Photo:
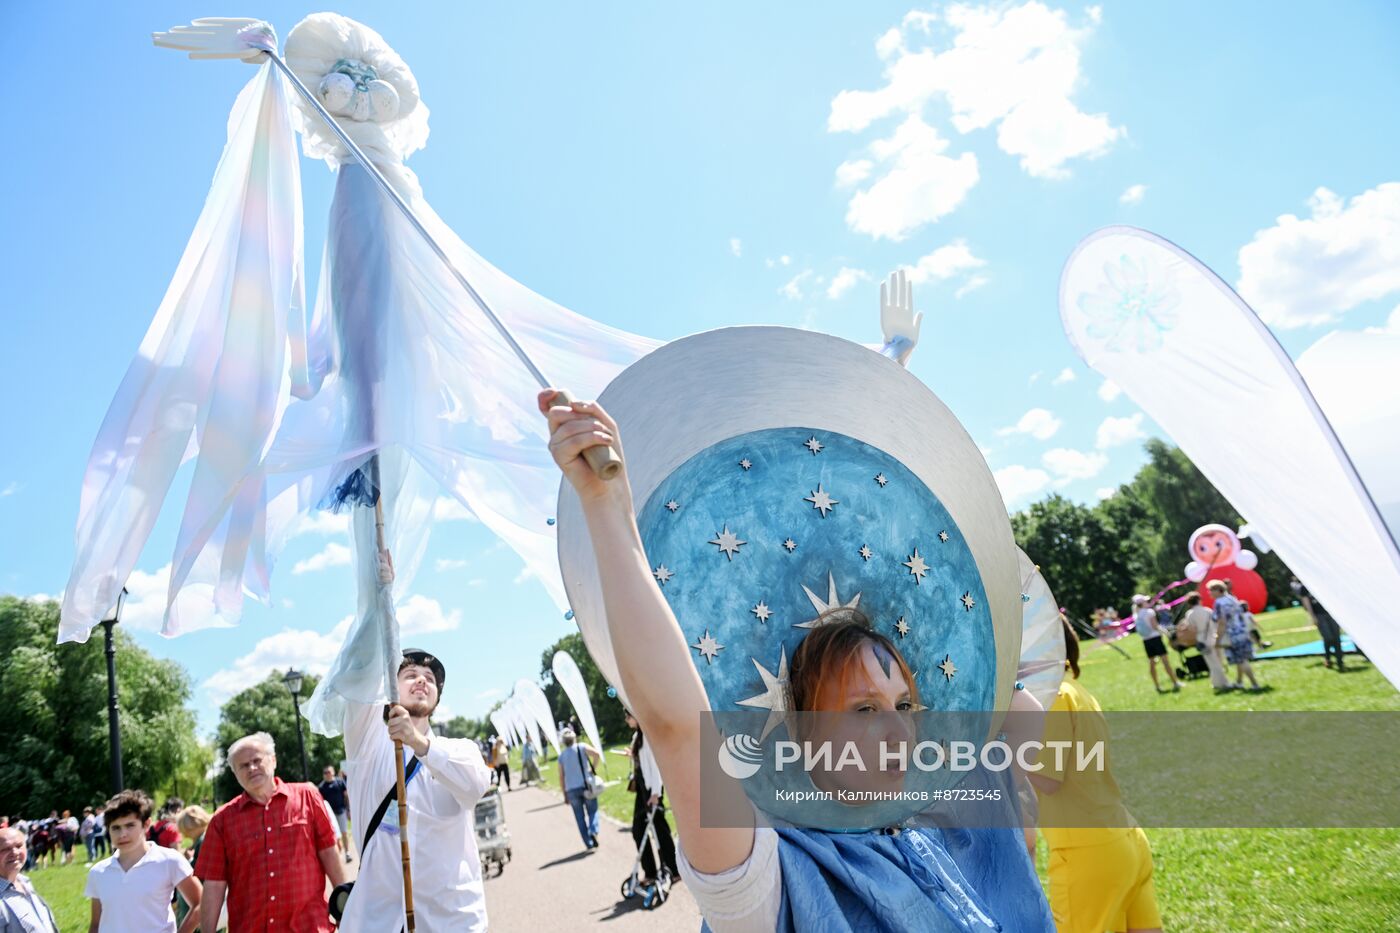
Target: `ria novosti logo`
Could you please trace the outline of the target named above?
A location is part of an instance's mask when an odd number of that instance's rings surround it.
[[[717,754],[719,765],[726,775],[736,780],[745,780],[755,775],[761,768],[763,757],[762,745],[753,736],[743,733],[737,733],[726,737],[719,747]]]

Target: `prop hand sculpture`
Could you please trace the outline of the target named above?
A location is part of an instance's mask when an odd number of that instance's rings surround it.
[[[886,345],[895,345],[895,360],[905,366],[917,343],[923,315],[914,311],[912,296],[912,286],[908,283],[905,271],[900,269],[890,275],[889,282],[881,284],[880,306],[881,310],[881,325]]]

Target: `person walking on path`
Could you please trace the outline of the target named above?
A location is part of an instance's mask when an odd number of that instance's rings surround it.
[[[22,871],[28,859],[27,836],[15,826],[0,830],[0,933],[57,933],[58,928],[52,912],[45,900],[35,891],[30,880]]]
[[[1161,933],[1162,921],[1155,895],[1153,858],[1146,836],[1123,804],[1119,786],[1108,767],[1057,768],[1056,755],[1041,753],[1039,770],[1028,774],[1038,794],[1040,827],[1050,849],[1047,891],[1058,933],[1101,933],[1105,930]],[[1098,702],[1079,681],[1079,638],[1066,621],[1064,628],[1067,673],[1046,716],[1042,742],[1083,743],[1108,742],[1108,725]]]
[[[197,908],[201,898],[201,887],[188,861],[178,850],[160,845],[147,839],[153,802],[141,791],[126,790],[111,798],[104,809],[116,852],[98,863],[88,873],[84,893],[91,901],[90,933],[177,933],[177,922],[171,905],[175,890],[192,907],[178,927],[178,933],[192,933],[199,923]]]
[[[403,743],[413,900],[417,929],[425,933],[485,931],[488,921],[474,821],[476,803],[489,788],[490,773],[474,740],[435,736],[430,722],[445,683],[445,666],[437,657],[420,649],[406,648],[397,673],[397,703],[391,707],[386,728],[383,705],[347,702],[342,722],[349,779],[357,787],[352,799],[352,823],[359,847],[359,872],[339,925],[339,933],[395,933],[404,922],[404,892],[396,790],[395,739]]]
[[[97,817],[92,807],[85,807],[83,818],[80,825],[79,834],[87,853],[86,863],[90,864],[97,860],[96,849]]]
[[[1149,596],[1135,595],[1133,599],[1135,628],[1142,640],[1148,661],[1151,678],[1158,693],[1166,692],[1161,685],[1157,671],[1158,663],[1164,669],[1171,684],[1171,692],[1179,692],[1180,686],[1169,659],[1164,630],[1161,627],[1157,613],[1151,608]]]
[[[491,761],[495,776],[494,783],[499,787],[503,782],[509,792],[511,789],[511,778],[509,764],[509,753],[505,738],[497,736],[492,747]]]
[[[1261,689],[1252,669],[1251,661],[1254,655],[1254,646],[1240,602],[1228,592],[1226,585],[1218,580],[1212,580],[1207,584],[1214,600],[1213,619],[1223,624],[1227,660],[1236,666],[1235,689],[1243,689],[1243,679],[1247,676],[1254,692]]]
[[[333,766],[327,765],[323,770],[323,778],[318,787],[322,796],[330,807],[336,821],[338,830],[338,842],[347,864],[352,862],[352,843],[349,826],[350,808],[347,781],[338,777]]]
[[[1211,684],[1218,693],[1230,690],[1230,685],[1217,643],[1219,627],[1213,618],[1211,610],[1203,606],[1199,592],[1191,592],[1186,599],[1186,610],[1181,624],[1191,627],[1195,632],[1198,646],[1209,670]]]
[[[73,849],[80,833],[80,823],[70,810],[64,810],[62,817],[58,825],[58,833],[62,852],[61,865],[67,865],[71,863],[73,858]]]
[[[332,933],[326,898],[326,880],[338,886],[344,879],[334,828],[318,790],[310,783],[287,783],[276,777],[275,741],[265,732],[238,739],[229,747],[228,762],[244,792],[218,810],[208,827],[194,871],[205,885],[199,913],[201,930],[216,931],[221,910],[227,900],[230,931],[284,930],[293,933]]]
[[[574,731],[566,728],[562,736],[563,748],[558,759],[560,787],[574,815],[579,832],[586,848],[590,850],[599,847],[599,821],[597,800],[590,787],[595,765],[601,761],[601,754],[586,743],[578,740]]]
[[[641,851],[641,864],[644,875],[643,884],[649,884],[657,879],[657,856],[673,880],[680,877],[675,847],[670,828],[665,816],[664,787],[658,767],[637,721],[631,712],[626,711],[626,724],[635,731],[627,753],[631,759],[632,771],[629,786],[635,792],[631,835]],[[643,843],[650,816],[658,851],[654,856],[650,843]]]
[[[522,748],[522,760],[521,773],[522,787],[532,782],[537,783],[542,779],[536,759],[537,755],[535,750],[533,738],[527,738]]]

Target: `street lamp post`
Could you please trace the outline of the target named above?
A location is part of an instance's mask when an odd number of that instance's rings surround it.
[[[109,746],[112,794],[114,795],[124,790],[119,714],[119,705],[116,678],[113,627],[119,622],[128,592],[124,586],[118,597],[110,617],[103,619],[105,652],[107,669],[108,693]]]
[[[292,696],[298,741],[302,766],[303,781],[309,781],[309,767],[300,719],[299,706],[299,694],[302,686],[303,674],[290,667],[283,679]]]

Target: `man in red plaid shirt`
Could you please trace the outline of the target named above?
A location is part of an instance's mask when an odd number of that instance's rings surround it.
[[[205,885],[201,909],[201,930],[217,930],[220,911],[227,896],[230,931],[287,931],[291,933],[330,933],[332,929],[327,909],[326,880],[337,886],[344,880],[334,829],[317,786],[307,783],[286,783],[275,777],[276,761],[272,736],[261,732],[232,743],[227,758],[244,793],[220,808],[207,828],[195,872]]]

